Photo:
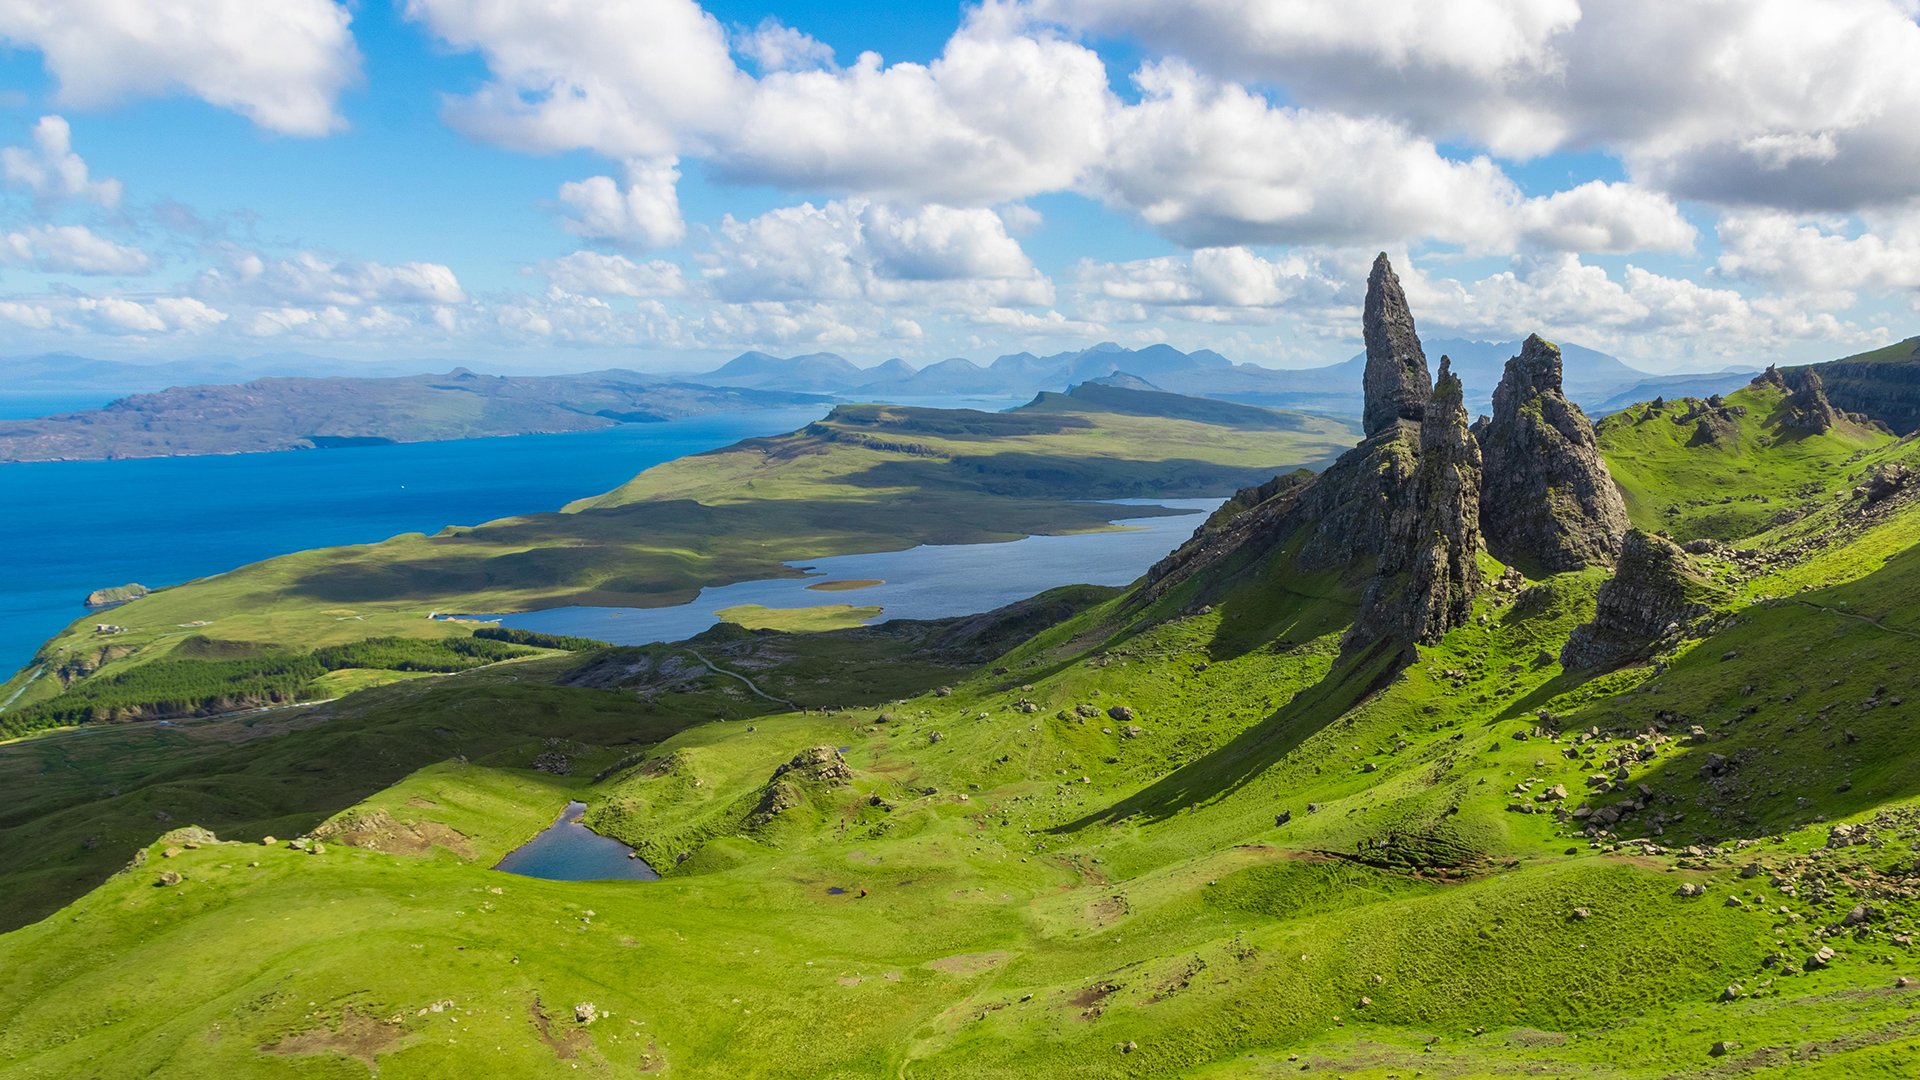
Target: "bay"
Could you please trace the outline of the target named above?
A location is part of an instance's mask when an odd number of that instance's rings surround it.
[[[624,425],[599,431],[242,455],[0,465],[0,670],[10,674],[28,661],[41,643],[84,614],[83,597],[95,589],[137,582],[152,587],[176,584],[280,554],[315,547],[379,541],[395,535],[558,508],[571,500],[610,490],[650,466],[752,437],[788,432],[825,415],[821,406],[709,415],[664,423]],[[26,396],[0,399],[26,409]]]

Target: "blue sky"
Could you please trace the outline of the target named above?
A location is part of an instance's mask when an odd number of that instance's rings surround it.
[[[471,0],[76,0],[0,11],[0,355],[60,350],[132,359],[301,352],[364,360],[447,359],[498,370],[703,367],[743,349],[840,352],[862,363],[1162,341],[1284,367],[1337,361],[1357,350],[1360,284],[1373,251],[1393,253],[1425,334],[1509,339],[1536,330],[1661,371],[1828,358],[1913,334],[1920,315],[1920,32],[1912,0],[1613,0],[1336,3],[1331,0],[1006,0],[968,5],[575,0],[568,4]]]

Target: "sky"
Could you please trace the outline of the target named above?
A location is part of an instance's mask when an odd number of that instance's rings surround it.
[[[1535,331],[1662,372],[1824,360],[1920,333],[1920,0],[990,0],[986,3],[634,0],[0,0],[0,356],[58,352],[122,359],[309,354],[354,360],[459,362],[490,370],[701,369],[741,351],[836,352],[862,364],[1162,342],[1284,368],[1334,363],[1358,352],[1365,269],[1377,250],[1393,256],[1424,335],[1507,341]]]

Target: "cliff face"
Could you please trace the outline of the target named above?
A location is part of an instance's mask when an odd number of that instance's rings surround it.
[[[1386,638],[1430,644],[1467,621],[1473,598],[1483,584],[1477,558],[1482,545],[1479,520],[1482,475],[1480,450],[1469,430],[1462,385],[1443,356],[1439,376],[1420,427],[1418,466],[1393,509],[1387,543],[1379,558],[1377,577],[1369,586],[1347,642],[1355,644]]]
[[[1843,359],[1815,365],[1826,395],[1836,408],[1883,423],[1894,433],[1904,435],[1920,430],[1920,337],[1867,355],[1874,359]]]
[[[1486,478],[1481,501],[1481,523],[1488,549],[1499,559],[1534,571],[1561,572],[1614,563],[1629,525],[1623,501],[1598,451],[1591,422],[1562,392],[1562,362],[1558,348],[1535,335],[1526,340],[1520,355],[1511,360],[1493,398],[1493,416],[1478,428]]]
[[[1693,598],[1710,584],[1694,570],[1685,552],[1668,540],[1635,529],[1626,535],[1614,577],[1599,589],[1594,620],[1575,629],[1561,652],[1561,662],[1568,670],[1599,670],[1642,657],[1664,640],[1677,636],[1688,624],[1711,610]]]
[[[1421,421],[1432,388],[1427,364],[1402,287],[1384,252],[1375,259],[1369,279],[1364,312],[1364,335],[1367,353],[1362,385],[1365,393],[1363,432],[1370,437],[1387,430],[1400,420]]]

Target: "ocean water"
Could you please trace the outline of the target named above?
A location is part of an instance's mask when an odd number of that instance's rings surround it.
[[[404,532],[435,532],[448,525],[477,523],[514,514],[557,509],[568,501],[611,489],[649,466],[751,437],[791,431],[825,414],[825,406],[710,415],[665,423],[625,425],[603,431],[276,453],[98,462],[17,463],[0,466],[0,680],[23,666],[44,641],[84,614],[83,597],[95,589],[137,582],[152,587],[176,584],[272,556],[312,547],[378,541]],[[30,416],[98,402],[0,395],[0,406]]]
[[[970,545],[923,545],[906,550],[836,556],[788,563],[808,574],[803,578],[767,579],[706,588],[689,604],[657,608],[567,607],[501,616],[503,625],[550,633],[576,635],[627,645],[680,640],[697,634],[718,622],[716,611],[737,605],[757,604],[776,609],[842,604],[884,608],[872,622],[895,618],[936,619],[987,611],[1065,584],[1127,585],[1191,535],[1220,499],[1117,500],[1112,517],[1126,527],[1119,531],[1029,537],[1005,543]],[[1172,516],[1130,517],[1128,506],[1155,505],[1186,511]],[[859,589],[828,591],[808,588],[821,582],[881,581]]]
[[[112,400],[112,395],[95,393],[59,394],[25,393],[10,391],[0,386],[0,420],[18,419],[47,416],[102,407]]]

